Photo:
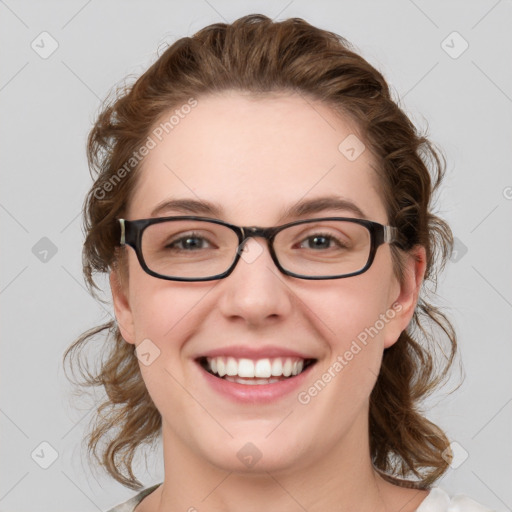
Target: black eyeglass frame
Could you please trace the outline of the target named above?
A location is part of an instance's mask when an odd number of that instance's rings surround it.
[[[340,279],[362,274],[369,269],[374,260],[377,249],[380,245],[397,242],[398,231],[396,227],[381,224],[370,220],[344,217],[325,217],[300,220],[273,227],[263,228],[255,226],[243,227],[237,226],[218,219],[198,216],[175,216],[171,217],[159,217],[135,220],[117,219],[121,227],[120,245],[128,245],[133,248],[141,266],[146,273],[154,277],[166,280],[186,282],[192,282],[209,281],[223,279],[231,274],[240,259],[244,244],[249,238],[260,237],[265,239],[271,256],[276,266],[283,274],[300,279],[314,280]],[[223,273],[203,278],[173,277],[160,274],[151,270],[146,263],[141,250],[143,232],[150,225],[176,220],[193,220],[204,221],[224,226],[234,231],[238,238],[239,242],[235,257],[230,267]],[[369,255],[366,265],[361,269],[353,273],[334,276],[307,276],[289,271],[282,267],[274,251],[273,242],[279,232],[289,227],[319,221],[349,221],[363,226],[369,231],[371,243]]]

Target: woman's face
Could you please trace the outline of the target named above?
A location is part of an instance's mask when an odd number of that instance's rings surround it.
[[[139,346],[140,370],[154,403],[162,415],[164,441],[171,450],[227,470],[271,471],[303,468],[329,457],[358,457],[368,444],[368,399],[379,372],[383,350],[394,343],[411,318],[422,266],[409,257],[409,275],[401,286],[393,273],[389,245],[380,246],[370,269],[361,275],[343,279],[309,281],[282,275],[271,259],[265,240],[252,238],[232,275],[218,281],[185,283],[159,279],[144,273],[132,249],[127,247],[128,281],[122,288],[112,276],[116,313],[124,339]],[[371,154],[356,137],[354,126],[336,116],[327,106],[296,95],[276,95],[254,99],[237,92],[197,98],[197,106],[163,135],[145,159],[126,218],[132,220],[157,216],[202,215],[242,226],[269,227],[304,218],[335,216],[363,217],[384,224],[388,223]],[[270,383],[240,384],[210,374],[198,361],[210,358],[265,360],[279,368],[278,358],[286,367],[286,361],[315,360],[303,373]],[[345,205],[310,210],[302,216],[287,216],[287,210],[325,197],[343,199]],[[213,213],[195,208],[193,204],[160,208],[167,202],[177,199],[212,203],[218,211]]]

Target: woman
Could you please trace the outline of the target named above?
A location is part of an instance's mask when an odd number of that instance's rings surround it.
[[[165,478],[162,484],[148,488],[112,511],[156,512],[165,510],[252,511],[339,510],[382,511],[447,510],[450,505],[465,511],[488,510],[465,496],[451,498],[433,484],[449,467],[451,452],[446,435],[419,412],[418,404],[446,375],[456,353],[456,338],[450,323],[427,299],[426,294],[450,251],[452,239],[448,226],[430,211],[431,198],[444,173],[439,155],[392,100],[385,79],[340,37],[293,18],[277,24],[258,14],[227,24],[215,24],[173,44],[139,80],[102,111],[89,138],[88,157],[97,177],[85,204],[84,272],[92,289],[96,271],[109,273],[116,320],[85,333],[66,353],[71,359],[96,333],[108,332],[105,360],[97,373],[85,373],[86,384],[105,387],[108,399],[101,407],[88,446],[114,479],[134,489],[142,487],[131,470],[136,447],[162,437]],[[447,359],[435,361],[433,345],[445,343]]]

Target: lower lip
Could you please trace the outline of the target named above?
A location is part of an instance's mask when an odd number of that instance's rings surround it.
[[[297,390],[303,385],[308,375],[314,364],[311,365],[298,375],[274,383],[255,385],[247,385],[236,383],[214,376],[207,371],[198,363],[197,363],[202,374],[210,386],[217,392],[231,399],[241,403],[265,403],[278,400],[283,397]]]

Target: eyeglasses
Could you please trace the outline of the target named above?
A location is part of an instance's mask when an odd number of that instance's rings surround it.
[[[301,220],[270,228],[250,227],[240,227],[215,219],[193,216],[178,216],[135,220],[118,219],[121,229],[120,245],[129,245],[135,250],[139,263],[148,274],[158,278],[176,281],[206,281],[222,279],[231,274],[241,257],[250,263],[253,258],[248,259],[244,254],[244,245],[250,237],[266,238],[270,254],[276,266],[283,274],[301,279],[318,280],[344,278],[361,274],[370,268],[377,249],[381,244],[397,242],[397,229],[368,220],[338,217],[317,218]]]

